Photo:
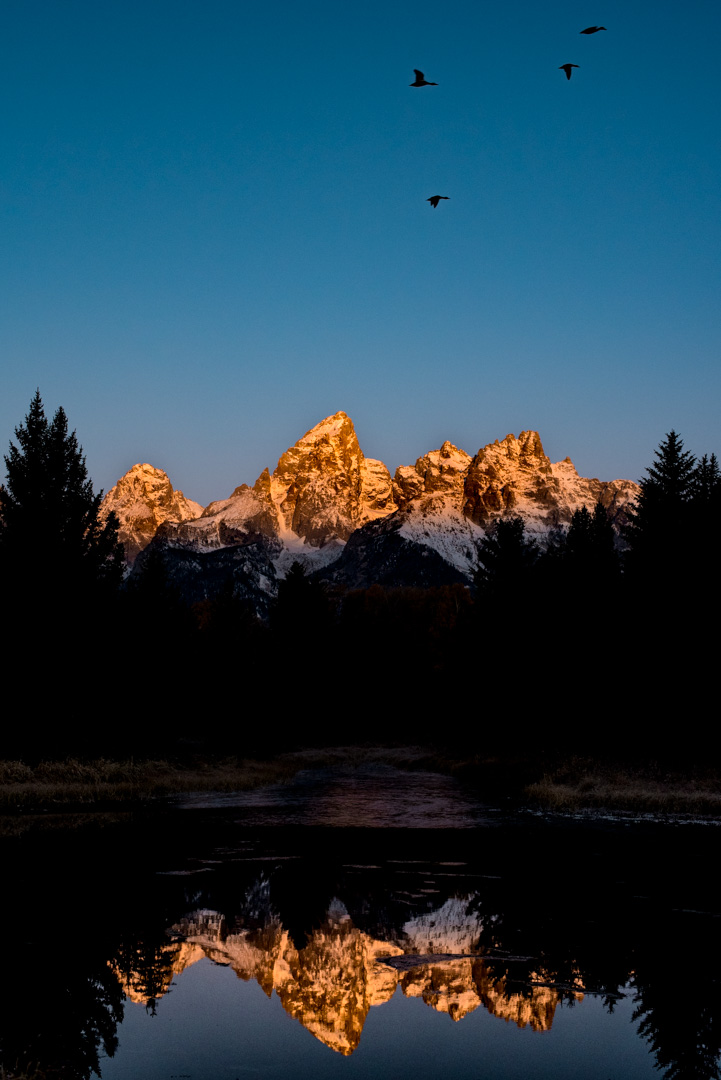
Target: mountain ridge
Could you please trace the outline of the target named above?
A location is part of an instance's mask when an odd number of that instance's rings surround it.
[[[341,410],[316,424],[281,455],[272,474],[266,467],[252,486],[241,484],[225,499],[214,500],[204,509],[173,488],[166,474],[147,464],[133,466],[108,493],[103,502],[103,513],[116,512],[120,522],[120,535],[130,567],[151,542],[168,556],[202,574],[201,562],[223,564],[222,551],[242,548],[247,570],[271,595],[295,560],[305,568],[350,586],[397,578],[399,584],[428,584],[439,578],[469,582],[476,566],[478,544],[497,517],[521,515],[529,535],[543,542],[552,531],[568,524],[576,510],[602,502],[617,528],[638,496],[639,486],[628,480],[603,481],[579,476],[570,458],[553,464],[546,455],[538,432],[529,430],[484,445],[473,457],[449,441],[419,457],[413,465],[398,467],[393,477],[382,461],[364,457],[351,418]],[[400,565],[405,563],[416,567],[407,574]],[[381,567],[386,556],[396,568]],[[232,561],[238,568],[240,552],[236,551]]]

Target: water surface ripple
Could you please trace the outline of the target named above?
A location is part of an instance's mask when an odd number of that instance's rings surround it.
[[[301,770],[291,781],[245,792],[215,793],[194,793],[173,799],[174,804],[182,809],[236,809],[242,812],[241,822],[246,826],[299,825],[334,827],[468,829],[488,824],[497,819],[500,811],[496,808],[482,803],[476,794],[454,777],[424,770],[406,771],[388,765],[374,764],[357,767],[345,766]]]

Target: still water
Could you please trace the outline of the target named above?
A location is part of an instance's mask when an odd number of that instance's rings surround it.
[[[451,1077],[459,1080],[669,1078],[718,1078],[721,1042],[720,905],[715,876],[717,828],[547,819],[485,804],[451,778],[379,768],[309,771],[292,784],[238,796],[186,798],[140,819],[31,833],[3,842],[3,972],[9,1001],[0,1020],[0,1062],[8,1076],[127,1080],[232,1080],[243,1077]]]

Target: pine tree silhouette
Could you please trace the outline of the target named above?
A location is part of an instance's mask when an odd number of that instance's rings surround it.
[[[714,488],[708,460],[700,473],[694,456],[683,448],[682,438],[672,429],[655,453],[655,463],[646,470],[638,501],[622,534],[630,547],[624,556],[626,603],[621,629],[625,637],[627,654],[646,649],[653,661],[641,667],[636,694],[639,708],[627,710],[636,720],[627,733],[638,752],[679,760],[701,761],[709,751],[712,738],[711,725],[699,724],[691,734],[674,723],[659,724],[659,718],[686,715],[706,716],[708,702],[716,697],[716,651],[714,635],[690,632],[692,627],[707,625],[709,610],[713,610],[712,569],[715,565],[715,552],[707,546],[708,530],[698,524],[698,490]]]
[[[606,510],[601,503],[597,502],[592,515],[585,505],[573,514],[567,536],[565,554],[566,562],[572,578],[582,579],[595,589],[601,587],[617,576],[619,571],[619,561],[615,546],[615,534]]]
[[[682,439],[673,429],[655,452],[656,463],[646,469],[647,476],[640,481],[641,492],[635,510],[631,512],[630,520],[623,532],[632,552],[631,563],[644,562],[653,573],[659,570],[658,562],[667,556],[671,540],[688,525],[689,510],[695,487],[696,459],[690,452],[684,451]]]
[[[67,417],[61,407],[49,423],[38,390],[5,458],[7,481],[3,491],[0,528],[0,582],[6,638],[3,659],[17,703],[31,698],[33,723],[6,723],[0,748],[1,756],[50,756],[99,750],[112,726],[106,714],[104,725],[97,724],[96,702],[104,668],[118,645],[114,619],[118,585],[122,576],[122,549],[118,541],[118,523],[113,514],[105,521],[100,516],[102,493],[95,495],[75,433],[68,433]],[[26,716],[19,706],[17,716]]]
[[[78,605],[95,590],[118,585],[122,575],[122,549],[118,541],[118,522],[113,514],[105,521],[100,516],[102,493],[95,494],[75,432],[69,433],[66,413],[59,407],[51,423],[47,422],[39,390],[32,401],[24,424],[15,429],[18,446],[11,442],[9,454],[5,456],[7,482],[3,492],[0,531],[0,562],[4,587],[21,603],[54,603]]]
[[[689,592],[700,603],[702,599],[707,613],[715,607],[721,595],[721,561],[718,556],[718,540],[721,529],[721,471],[715,454],[703,456],[695,469],[690,503],[688,532],[689,560]],[[711,662],[715,667],[715,659]]]
[[[284,580],[279,583],[277,600],[271,611],[271,627],[280,637],[298,635],[298,643],[307,645],[311,642],[327,636],[330,629],[331,618],[327,596],[322,585],[308,577],[302,564],[296,560],[291,566]]]
[[[531,572],[537,561],[539,553],[536,543],[525,538],[525,523],[521,517],[498,518],[479,545],[478,554],[478,567],[475,577],[475,583],[478,593],[495,599],[504,597],[509,600],[519,598],[527,587]]]
[[[721,520],[721,471],[715,453],[710,456],[705,455],[701,458],[694,472],[691,500],[695,527],[710,530],[715,530]]]

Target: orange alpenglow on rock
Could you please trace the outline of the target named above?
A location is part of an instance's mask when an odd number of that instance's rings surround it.
[[[124,546],[127,562],[132,562],[155,535],[161,525],[167,521],[182,522],[198,518],[203,513],[203,507],[184,496],[182,491],[174,489],[166,473],[146,463],[134,465],[107,494],[102,502],[101,515],[105,520],[110,512],[115,512],[120,524],[119,537]]]
[[[601,502],[617,529],[638,497],[639,485],[627,480],[602,481],[579,476],[570,459],[554,463],[546,456],[538,432],[528,430],[482,446],[473,457],[449,441],[419,457],[413,466],[399,466],[393,478],[383,461],[364,457],[351,418],[339,411],[316,424],[282,454],[274,471],[265,469],[252,487],[241,483],[228,497],[210,503],[204,510],[174,489],[165,473],[146,464],[136,466],[106,495],[102,512],[116,512],[129,565],[155,536],[168,558],[192,552],[205,558],[243,547],[243,582],[255,581],[250,570],[258,575],[258,589],[269,595],[296,560],[308,571],[336,565],[338,580],[370,580],[396,559],[399,546],[407,553],[437,556],[436,570],[450,573],[453,580],[470,581],[475,571],[475,553],[485,531],[504,515],[522,516],[528,534],[543,544],[552,530],[568,524],[577,510]],[[204,563],[186,572],[202,576]]]

